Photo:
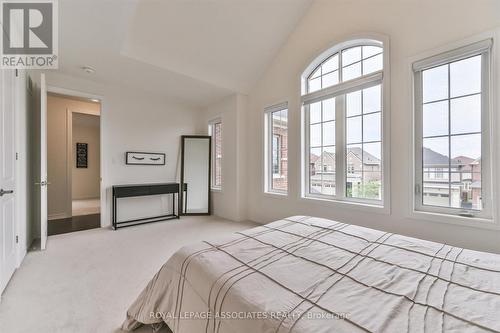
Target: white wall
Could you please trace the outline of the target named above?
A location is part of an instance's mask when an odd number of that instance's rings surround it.
[[[201,128],[198,111],[175,101],[167,100],[159,96],[155,96],[135,90],[127,90],[120,87],[103,85],[50,71],[46,73],[48,87],[55,87],[73,90],[103,97],[101,116],[102,168],[101,173],[103,180],[101,196],[105,198],[107,209],[102,211],[103,217],[103,226],[110,225],[111,221],[111,186],[115,184],[154,183],[174,181],[178,180],[178,162],[180,142],[180,136],[184,134],[198,134],[197,129]],[[120,206],[121,213],[120,218],[140,217],[159,213],[169,209],[171,199],[158,198],[133,198],[125,200]],[[125,166],[125,151],[141,151],[162,152],[166,153],[166,166]]]
[[[481,250],[500,252],[500,232],[475,228],[417,220],[408,218],[410,195],[410,184],[409,171],[411,167],[409,152],[412,122],[411,79],[409,65],[410,58],[423,52],[500,26],[500,2],[492,0],[471,1],[463,0],[413,0],[409,1],[385,0],[319,1],[315,2],[279,52],[265,74],[249,95],[247,119],[248,133],[247,157],[248,199],[248,218],[262,223],[296,214],[322,216],[341,221]],[[354,35],[371,32],[387,35],[390,39],[391,79],[391,215],[364,212],[357,209],[340,209],[334,206],[300,199],[300,75],[310,62],[324,50]],[[289,101],[289,168],[290,190],[288,197],[271,196],[263,194],[263,108],[281,101]]]
[[[242,95],[236,94],[220,101],[204,109],[204,123],[202,124],[204,132],[208,134],[208,122],[213,119],[219,117],[222,119],[223,126],[222,143],[222,190],[212,190],[212,197],[213,213],[218,216],[236,221],[240,221],[246,219],[246,186],[245,188],[246,180],[245,174],[246,166],[246,126],[245,122],[246,102],[246,97]]]

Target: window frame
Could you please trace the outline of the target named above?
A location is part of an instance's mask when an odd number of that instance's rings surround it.
[[[373,34],[368,36],[358,36],[343,42],[339,43],[325,51],[312,61],[301,76],[301,108],[302,145],[301,154],[302,158],[301,169],[301,199],[322,202],[336,205],[349,206],[364,210],[390,214],[390,94],[389,90],[390,82],[389,41],[388,37],[378,34]],[[380,200],[346,197],[347,180],[347,161],[345,132],[347,119],[344,113],[345,94],[375,86],[381,84],[381,184],[382,188]],[[309,145],[309,105],[317,101],[325,100],[332,97],[336,97],[336,112],[335,121],[343,124],[336,127],[335,147],[336,151],[336,196],[309,193],[310,180],[309,175],[310,166]],[[308,77],[325,61],[336,54],[340,55],[343,50],[358,46],[377,46],[382,48],[383,60],[383,68],[380,70],[309,93],[307,91]],[[339,72],[342,68],[341,57],[339,57]]]
[[[492,38],[484,39],[441,52],[436,52],[432,55],[416,61],[412,65],[413,89],[413,130],[412,143],[413,147],[412,184],[412,212],[418,214],[429,214],[443,216],[447,219],[470,222],[481,225],[477,222],[486,222],[492,224],[494,213],[493,205],[494,199],[492,184],[494,179],[492,164],[494,157],[491,150],[492,140],[491,134],[492,104],[491,96],[492,86],[492,48],[493,42]],[[423,205],[423,158],[422,154],[423,142],[423,90],[422,71],[429,69],[473,57],[481,54],[481,175],[481,185],[483,210],[479,211],[470,209]],[[451,100],[449,95],[447,100]]]
[[[211,159],[211,182],[210,190],[213,191],[222,192],[223,184],[223,162],[222,164],[224,153],[223,145],[224,143],[223,136],[224,132],[223,125],[223,120],[221,116],[208,120],[208,134],[212,137],[211,144],[212,145],[211,150],[212,154]],[[222,130],[221,143],[221,156],[222,154],[221,160],[220,171],[221,181],[220,185],[215,185],[216,173],[216,140],[214,134],[214,129],[217,124],[220,124]]]
[[[264,155],[264,193],[285,196],[289,194],[290,180],[288,170],[289,170],[288,166],[286,171],[287,185],[286,190],[277,189],[273,188],[272,183],[275,176],[272,155],[273,152],[272,147],[274,134],[272,127],[272,117],[273,113],[287,110],[288,120],[290,115],[288,107],[288,102],[284,102],[277,104],[264,108],[264,138],[265,144]],[[287,124],[287,133],[289,133],[289,121]],[[287,147],[289,147],[289,137],[287,137]],[[282,142],[282,138],[278,141]]]

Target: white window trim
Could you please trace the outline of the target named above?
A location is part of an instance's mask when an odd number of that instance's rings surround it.
[[[223,188],[224,179],[223,174],[223,164],[221,161],[221,186],[214,186],[215,168],[215,159],[216,161],[215,154],[216,154],[215,149],[215,141],[213,135],[213,128],[216,123],[221,123],[222,127],[222,136],[224,135],[224,129],[223,120],[222,116],[218,116],[213,118],[208,121],[208,134],[212,137],[211,144],[212,145],[211,149],[212,153],[211,160],[211,183],[210,181],[211,186],[210,190],[214,192],[222,192]],[[222,140],[221,144],[222,148],[222,161],[224,156],[224,142],[223,137],[220,139]]]
[[[311,62],[301,76],[301,178],[300,200],[309,202],[316,201],[321,204],[339,208],[352,208],[363,211],[374,212],[389,215],[391,210],[390,205],[391,201],[390,196],[390,80],[390,54],[389,37],[376,33],[353,36],[346,41],[341,42],[323,52]],[[307,104],[330,97],[342,97],[343,94],[372,86],[381,84],[382,94],[381,132],[382,148],[382,183],[383,189],[380,200],[376,200],[353,198],[345,198],[345,185],[335,187],[337,192],[342,191],[340,198],[333,198],[329,196],[308,194],[309,182],[309,162],[308,145],[309,135],[307,126],[308,120]],[[332,55],[344,49],[360,45],[371,45],[383,46],[383,70],[363,76],[359,78],[343,82],[321,90],[306,94],[307,79],[317,66]],[[344,146],[343,141],[345,140],[343,131],[336,131],[336,146]],[[343,153],[341,159],[342,170],[337,168],[336,173],[345,174],[346,168]],[[345,120],[343,116],[339,117],[339,107],[335,118]]]
[[[288,102],[283,102],[264,108],[264,176],[264,193],[272,195],[284,196],[288,196],[290,183],[289,176],[288,172],[289,168],[287,168],[287,177],[288,181],[286,190],[273,189],[272,186],[273,175],[272,160],[272,120],[270,119],[273,112],[288,110]],[[287,132],[289,127],[287,125]]]
[[[410,135],[409,158],[411,162],[409,176],[409,200],[407,217],[420,220],[492,230],[500,230],[500,224],[498,219],[499,205],[498,189],[500,185],[498,176],[499,154],[495,151],[499,148],[497,142],[498,136],[494,129],[498,127],[499,118],[495,112],[500,99],[496,94],[490,93],[488,97],[486,106],[488,110],[489,122],[486,129],[489,133],[489,157],[490,177],[489,181],[490,193],[489,205],[491,208],[489,218],[477,217],[466,217],[458,215],[442,214],[444,213],[417,210],[415,205],[417,198],[415,190],[417,184],[416,177],[416,141],[416,101],[414,69],[421,69],[417,66],[436,56],[435,61],[439,61],[437,56],[449,56],[451,60],[456,54],[456,50],[470,51],[471,47],[480,50],[479,45],[486,45],[481,43],[488,39],[493,41],[489,56],[489,92],[496,92],[496,84],[500,75],[497,56],[500,52],[500,48],[497,44],[497,36],[500,36],[500,29],[493,31],[488,31],[423,53],[407,59],[408,74],[411,81],[411,107],[413,111],[413,118]]]

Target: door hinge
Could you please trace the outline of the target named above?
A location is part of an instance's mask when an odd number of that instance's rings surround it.
[[[19,239],[17,234],[15,238],[16,243],[18,243]]]
[[[17,161],[19,159],[19,155],[16,151],[15,158]]]

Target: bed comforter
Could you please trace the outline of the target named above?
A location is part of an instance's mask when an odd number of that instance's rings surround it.
[[[500,255],[479,252],[313,217],[295,216],[218,239],[182,248],[169,259],[149,283],[129,309],[122,329],[133,330],[144,323],[158,327],[166,323],[174,333],[220,332],[226,333],[355,332],[500,332]]]

